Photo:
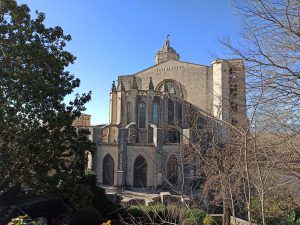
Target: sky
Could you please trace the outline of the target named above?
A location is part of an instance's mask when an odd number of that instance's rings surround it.
[[[72,35],[72,41],[68,43],[66,49],[77,57],[76,63],[68,68],[75,76],[81,80],[81,85],[73,93],[83,93],[92,90],[92,100],[86,104],[86,113],[92,115],[92,125],[108,123],[109,119],[109,94],[112,82],[120,75],[132,74],[154,65],[155,54],[164,44],[167,34],[170,34],[171,45],[180,55],[180,60],[209,66],[215,58],[229,58],[228,51],[217,41],[221,38],[230,36],[233,41],[238,40],[240,26],[239,21],[229,0],[16,0],[20,4],[27,4],[33,13],[37,10],[46,14],[45,24],[50,27],[57,26],[62,27],[65,33]],[[70,96],[66,98],[67,103],[74,96]]]

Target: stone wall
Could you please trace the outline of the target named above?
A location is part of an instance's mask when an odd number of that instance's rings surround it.
[[[118,145],[116,144],[104,144],[97,146],[97,151],[94,156],[95,157],[96,157],[95,167],[95,171],[97,175],[97,182],[102,184],[102,173],[103,167],[102,169],[103,161],[104,157],[108,154],[110,154],[112,157],[114,161],[114,185],[117,186],[117,180],[118,162]]]
[[[158,84],[164,80],[168,79],[175,80],[181,84],[184,97],[184,99],[204,110],[206,110],[206,103],[208,98],[206,89],[207,81],[207,73],[208,67],[200,65],[182,62],[176,61],[168,61],[152,67],[151,67],[136,74],[136,78],[138,86],[140,90],[148,90],[150,77],[152,77],[153,84],[155,89]],[[132,82],[132,76],[120,76],[119,79],[122,79],[126,90],[130,90]]]
[[[237,218],[234,218],[232,215],[230,218],[230,223],[233,225],[250,225],[250,222],[248,222],[248,221]],[[251,224],[252,225],[256,225],[258,224],[252,223]]]

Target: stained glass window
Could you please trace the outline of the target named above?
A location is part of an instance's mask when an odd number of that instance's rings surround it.
[[[159,121],[159,104],[158,102],[154,102],[152,111],[152,115],[153,123],[157,125],[158,125]]]
[[[141,102],[138,107],[138,116],[139,128],[145,128],[146,118],[146,104],[143,102]]]
[[[128,125],[131,121],[132,123],[132,103],[130,102],[128,102],[127,107],[127,123]]]

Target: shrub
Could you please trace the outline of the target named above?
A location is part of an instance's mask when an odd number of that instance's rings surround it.
[[[118,217],[118,213],[120,213],[119,209],[122,207],[120,205],[113,202],[109,200],[106,194],[105,195],[105,191],[103,188],[97,187],[95,186],[92,190],[94,196],[92,200],[92,206],[98,210],[104,216],[110,219],[117,219]]]
[[[213,225],[214,221],[215,220],[211,217],[213,216],[211,216],[208,214],[207,214],[204,219],[203,221],[203,225]]]
[[[23,215],[25,216],[20,216],[16,218],[11,219],[11,222],[8,223],[8,225],[24,225],[22,224],[26,225],[24,224],[33,225],[40,225],[40,224],[30,219],[31,218],[27,215]]]
[[[166,207],[162,204],[153,204],[155,205],[148,206],[144,206],[143,208],[146,213],[147,213],[147,217],[151,217],[147,219],[149,219],[156,223],[160,223],[161,221],[160,217],[161,218],[165,218],[166,211]]]
[[[270,218],[266,218],[266,224],[271,225],[285,225],[289,224],[290,225],[294,225],[293,223],[291,224],[286,217],[268,217]],[[259,224],[263,223],[259,221]]]
[[[182,225],[197,225],[197,223],[194,219],[190,218],[185,218],[187,219],[183,220]]]
[[[166,209],[166,207],[162,204],[156,204],[149,206],[145,206],[143,207],[145,211],[149,213],[151,212],[157,214],[163,215],[165,213]]]
[[[191,210],[189,213],[188,219],[189,218],[190,218],[196,221],[197,224],[202,224],[204,219],[206,215],[201,209],[193,209],[195,210]]]
[[[144,216],[144,212],[141,206],[137,205],[132,205],[128,210],[128,214],[132,216],[133,217],[137,218],[138,217],[142,217]]]
[[[293,210],[288,214],[288,220],[291,224],[296,225],[300,225],[300,208],[297,208]]]
[[[111,201],[108,198],[106,194],[104,189],[97,186],[96,183],[97,178],[95,173],[91,171],[87,171],[86,175],[84,177],[84,183],[88,185],[89,186],[93,196],[92,199],[92,207],[97,209],[102,215],[110,219],[118,219],[118,214],[124,212],[120,212],[121,206]]]
[[[175,222],[180,220],[181,216],[181,212],[182,212],[180,207],[177,206],[179,205],[169,204],[171,205],[167,205],[166,210],[167,211],[167,215],[170,221],[175,223]]]
[[[101,214],[94,208],[89,207],[91,208],[87,208],[79,210],[75,213],[71,220],[70,225],[98,225],[102,223],[103,222],[103,218]]]

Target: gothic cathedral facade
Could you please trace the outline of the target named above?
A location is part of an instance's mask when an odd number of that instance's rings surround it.
[[[200,123],[207,120],[224,121],[234,125],[240,122],[238,118],[246,117],[245,73],[243,63],[241,59],[221,60],[216,60],[209,66],[179,61],[179,55],[170,45],[170,41],[167,37],[165,44],[156,54],[155,65],[134,74],[118,77],[118,86],[113,82],[110,94],[110,124],[99,127],[98,132],[100,139],[97,143],[97,151],[93,157],[93,168],[97,175],[98,182],[103,185],[129,187],[159,187],[169,184],[175,184],[183,182],[183,174],[185,179],[192,179],[196,169],[192,167],[183,170],[180,156],[184,150],[184,146],[188,146],[194,139],[192,132],[191,112],[199,112],[202,116]],[[225,129],[219,126],[219,133],[222,139],[227,140],[229,136]]]

